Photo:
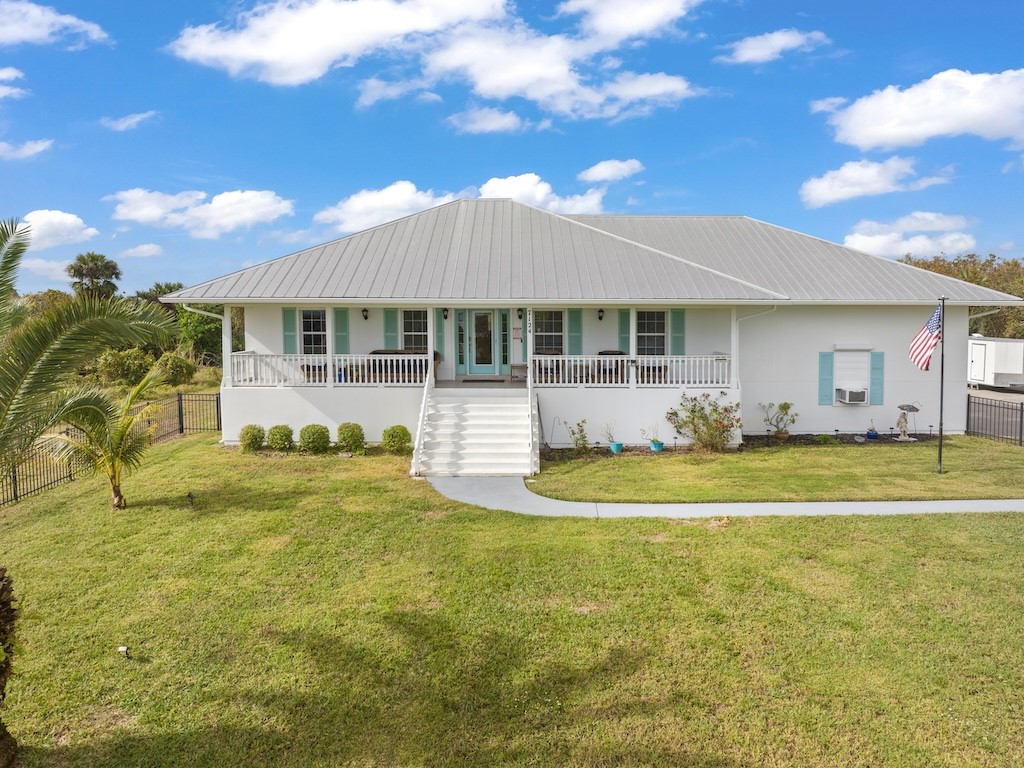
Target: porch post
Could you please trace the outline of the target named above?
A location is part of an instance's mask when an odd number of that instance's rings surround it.
[[[524,324],[525,322],[526,350],[526,357],[525,362],[527,366],[527,371],[528,379],[532,382],[533,376],[533,369],[532,364],[534,345],[533,332],[534,334],[533,311],[532,307],[527,307],[525,311]]]
[[[233,386],[231,353],[232,341],[231,307],[225,303],[223,310],[222,331],[222,387],[227,387],[229,388]]]
[[[426,377],[428,381],[432,381],[434,373],[434,364],[435,332],[434,328],[435,322],[435,308],[429,305],[426,312],[427,332],[427,356],[428,356]]]
[[[328,387],[332,388],[336,386],[337,374],[334,370],[334,356],[336,351],[334,348],[335,341],[334,312],[334,307],[327,307],[325,310],[325,319],[326,343],[325,348],[327,352],[324,371]]]
[[[637,360],[637,311],[635,306],[630,307],[629,322],[629,359],[633,361]],[[636,366],[631,365],[627,365],[627,375],[630,388],[635,388],[637,381],[639,369],[638,363]]]
[[[738,386],[739,356],[739,330],[737,314],[737,310],[735,306],[731,308],[731,352],[730,373],[731,387],[735,390]]]

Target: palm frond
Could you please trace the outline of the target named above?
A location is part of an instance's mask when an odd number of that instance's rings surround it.
[[[14,310],[15,286],[21,258],[28,247],[30,231],[28,225],[20,224],[17,219],[0,220],[0,339],[6,336],[10,328],[12,314]]]

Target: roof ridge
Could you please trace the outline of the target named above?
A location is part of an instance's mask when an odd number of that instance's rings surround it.
[[[629,239],[574,219],[569,216],[537,208],[535,209],[562,219],[570,223],[632,245],[655,254],[705,272],[718,276],[746,287],[755,289],[789,302],[790,297],[767,288],[712,268],[701,265],[678,256]],[[535,208],[525,203],[518,203],[528,207]],[[597,216],[602,214],[588,214]]]

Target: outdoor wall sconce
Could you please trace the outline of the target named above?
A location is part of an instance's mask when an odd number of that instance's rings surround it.
[[[368,310],[367,308],[363,308],[361,312],[362,316],[364,320],[368,320]]]
[[[518,308],[517,311],[517,316],[519,320],[522,320],[524,311],[523,308]]]
[[[449,316],[449,310],[447,307],[442,309],[443,320],[447,320]]]
[[[600,309],[599,309],[597,314],[598,318],[599,321],[603,321],[604,313],[604,309],[602,308]]]

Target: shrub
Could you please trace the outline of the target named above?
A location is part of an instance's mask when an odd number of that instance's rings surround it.
[[[840,440],[835,437],[831,435],[825,434],[820,434],[815,437],[815,441],[820,445],[840,445]]]
[[[268,429],[266,435],[266,441],[269,448],[278,451],[286,451],[291,449],[294,445],[294,436],[293,429],[287,425],[275,425]]]
[[[793,403],[784,401],[776,405],[774,402],[758,403],[764,414],[763,420],[766,426],[772,428],[777,432],[787,432],[789,427],[795,423],[799,416],[797,412],[793,411]]]
[[[196,365],[188,359],[167,351],[159,360],[157,364],[164,374],[166,383],[171,386],[177,386],[191,382],[197,370]]]
[[[242,427],[239,434],[239,443],[241,452],[245,453],[256,452],[262,448],[266,434],[262,426],[253,424],[249,424]]]
[[[397,454],[407,453],[412,440],[411,432],[404,425],[395,425],[385,429],[382,436],[381,446],[386,452]]]
[[[339,450],[359,455],[365,454],[365,433],[363,429],[359,424],[350,422],[338,424],[337,433],[337,442]]]
[[[97,372],[102,382],[109,384],[119,384],[131,386],[138,384],[155,363],[154,358],[139,348],[131,348],[122,351],[114,350],[108,350],[100,355],[97,359]]]
[[[586,419],[581,419],[574,427],[566,422],[566,428],[569,434],[575,450],[579,453],[590,453],[590,446],[586,430]]]
[[[0,707],[4,702],[6,684],[11,672],[12,657],[14,650],[16,610],[13,594],[12,581],[7,575],[5,568],[0,567]],[[0,721],[0,765],[6,765],[9,758],[13,757],[17,745],[6,729],[2,721]]]
[[[666,414],[666,419],[680,436],[691,438],[698,448],[709,451],[720,451],[725,448],[734,431],[741,429],[740,403],[719,402],[727,393],[722,391],[714,399],[708,392],[695,397],[683,395],[679,409],[670,409]]]
[[[315,454],[321,454],[327,452],[330,448],[330,434],[327,426],[320,424],[310,424],[301,428],[299,434],[299,448],[304,451]]]

